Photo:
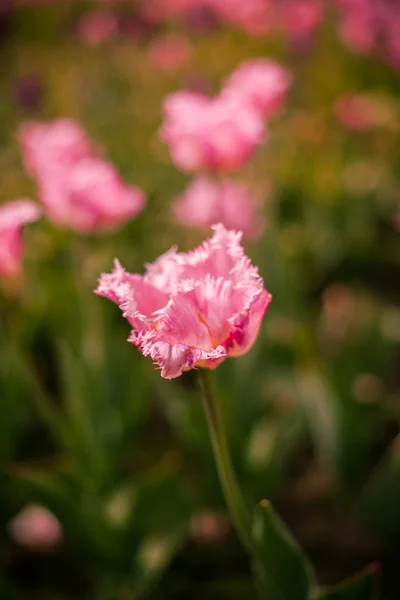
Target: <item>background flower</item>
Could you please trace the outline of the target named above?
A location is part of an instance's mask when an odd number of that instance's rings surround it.
[[[32,201],[28,199],[19,199],[4,204],[0,206],[0,276],[5,277],[13,277],[19,274],[22,268],[23,249],[22,232],[23,225],[36,221],[40,218],[41,214],[40,208]]]
[[[168,96],[164,103],[164,121],[161,130],[161,138],[168,143],[172,157],[177,166],[186,171],[198,171],[206,169],[222,172],[228,172],[237,170],[247,162],[255,150],[265,139],[265,132],[263,120],[258,113],[242,102],[221,96],[210,99],[205,96],[191,92],[177,92]]]
[[[263,220],[256,202],[245,185],[229,179],[214,180],[206,177],[197,177],[189,186],[182,195],[175,201],[174,211],[177,218],[183,225],[201,228],[209,228],[214,223],[220,222],[228,228],[241,230],[247,239],[257,239],[263,232]]]

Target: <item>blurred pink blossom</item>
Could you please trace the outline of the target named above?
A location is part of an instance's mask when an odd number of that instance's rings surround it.
[[[200,8],[207,5],[211,0],[142,0],[141,10],[146,17],[156,22],[161,22],[171,17],[182,16],[186,14],[193,9]]]
[[[98,46],[107,40],[117,32],[118,28],[118,21],[116,16],[111,11],[99,10],[93,10],[83,15],[80,19],[77,26],[77,34],[82,41],[91,46]]]
[[[283,0],[278,9],[280,13],[279,17],[281,29],[285,32],[291,41],[295,43],[304,41],[311,37],[319,25],[322,19],[324,11],[324,0]]]
[[[194,180],[180,198],[176,201],[174,209],[177,219],[184,225],[201,228],[208,228],[214,223],[219,222],[228,228],[241,230],[247,239],[257,239],[263,231],[263,225],[257,212],[256,203],[245,186],[232,180],[226,179],[215,181],[210,178],[203,176]]]
[[[274,0],[212,0],[212,6],[221,19],[234,24],[240,27],[250,35],[259,36],[264,35],[270,31],[274,26]]]
[[[180,376],[183,371],[197,367],[214,368],[228,356],[239,356],[248,351],[255,341],[264,315],[271,298],[265,288],[257,270],[244,253],[241,243],[241,232],[229,231],[221,225],[215,225],[213,236],[193,251],[179,254],[175,247],[148,266],[144,276],[127,273],[116,259],[112,273],[101,275],[96,293],[117,303],[133,329],[129,340],[146,356],[150,356],[159,367],[163,378],[170,379]]]
[[[235,99],[218,96],[212,99],[194,92],[181,91],[168,95],[164,103],[164,121],[161,131],[161,138],[168,144],[174,162],[185,171],[199,171],[205,169],[223,172],[233,171],[241,167],[248,161],[255,149],[265,139],[265,129],[263,121],[259,114],[248,106]]]
[[[191,48],[187,39],[183,36],[170,34],[153,38],[149,50],[149,56],[155,66],[164,71],[173,71],[178,69],[185,65],[190,60]]]
[[[361,132],[370,130],[375,127],[390,124],[392,118],[391,115],[390,104],[387,98],[383,97],[374,96],[362,93],[349,93],[340,97],[337,101],[334,108],[335,113],[340,123],[350,130]]]
[[[27,121],[20,127],[19,138],[25,170],[33,177],[38,177],[48,170],[55,169],[59,166],[71,165],[93,153],[94,149],[92,144],[83,129],[72,119],[60,119],[44,123],[33,121]]]
[[[259,112],[265,118],[269,118],[275,114],[280,108],[285,98],[287,92],[291,84],[291,76],[288,71],[275,62],[267,59],[260,58],[251,60],[241,63],[237,69],[232,73],[225,83],[222,93],[222,97],[235,98],[248,105]]]
[[[88,157],[72,165],[49,174],[42,179],[39,186],[41,200],[50,219],[59,225],[69,227],[83,233],[95,230],[107,231],[117,228],[130,218],[137,215],[143,209],[145,202],[144,194],[139,188],[127,185],[122,179],[112,164],[103,160],[93,157]]]
[[[340,32],[343,41],[352,49],[361,53],[369,53],[374,52],[381,56],[395,68],[400,68],[400,3],[392,0],[337,0],[341,17]]]
[[[0,206],[0,277],[12,278],[19,275],[22,268],[23,245],[22,240],[22,227],[26,224],[36,221],[40,218],[41,214],[40,208],[32,201],[28,199],[21,199],[8,202]]]
[[[129,185],[122,179],[113,165],[106,161],[96,157],[93,146],[83,131],[75,122],[68,120],[60,120],[46,124],[29,123],[22,126],[20,137],[24,163],[29,173],[36,179],[40,198],[49,219],[58,225],[71,228],[79,232],[106,231],[117,228],[130,218],[137,215],[143,209],[145,202],[144,194],[139,188]]]
[[[16,515],[9,525],[9,532],[12,538],[19,544],[33,549],[40,550],[51,549],[59,545],[62,539],[62,529],[60,524],[56,517],[47,509],[38,505],[29,505]]]
[[[190,524],[190,533],[192,538],[199,544],[216,544],[220,543],[228,537],[230,532],[230,525],[228,517],[225,513],[209,509],[196,513],[192,518]]]

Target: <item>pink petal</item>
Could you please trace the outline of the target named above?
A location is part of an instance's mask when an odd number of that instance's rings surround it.
[[[120,264],[116,259],[113,271],[109,274],[102,274],[99,279],[99,284],[95,293],[111,300],[120,306],[124,316],[137,331],[146,331],[151,325],[153,321],[153,313],[163,308],[168,303],[168,295],[144,280],[141,275],[133,275],[126,272]]]
[[[264,59],[254,59],[252,60],[243,62],[231,75],[225,84],[222,94],[227,97],[236,98],[249,105],[261,113],[264,118],[269,118],[278,111],[291,84],[291,77],[288,71],[272,60]]]
[[[129,218],[134,216],[142,210],[145,202],[144,194],[137,188],[128,185],[122,180],[114,166],[110,163],[99,159],[90,157],[82,160],[69,169],[68,176],[65,186],[65,191],[71,206],[71,220],[73,224],[76,219],[79,223],[80,214],[88,215],[87,224],[87,229],[112,229],[120,225]]]
[[[22,266],[22,257],[23,249],[21,233],[23,226],[28,223],[36,221],[41,217],[41,209],[32,201],[28,199],[22,199],[9,202],[0,207],[0,275],[7,277],[14,277],[20,273]]]
[[[217,279],[221,277],[228,279],[232,279],[234,283],[241,282],[245,284],[258,284],[262,285],[262,281],[258,274],[258,269],[251,265],[250,259],[245,255],[244,250],[241,244],[242,233],[237,231],[228,230],[221,224],[217,224],[212,227],[214,234],[212,238],[207,240],[197,248],[191,252],[186,253],[182,261],[184,265],[183,271],[181,277],[194,280],[202,278],[208,274]]]
[[[230,356],[239,356],[247,352],[255,342],[257,336],[264,316],[272,297],[264,288],[255,292],[241,312],[232,317],[231,322],[232,327],[229,336],[224,345]]]
[[[170,379],[178,377],[186,370],[196,367],[199,363],[206,364],[210,361],[210,366],[216,366],[216,362],[221,360],[226,356],[226,352],[224,348],[220,347],[210,351],[206,351],[183,344],[171,344],[160,338],[156,332],[150,332],[146,340],[142,340],[141,345],[141,350],[144,356],[150,356],[153,360],[161,369],[161,375],[163,378]]]
[[[36,176],[42,174],[55,164],[59,165],[72,164],[86,156],[91,154],[93,150],[92,145],[82,128],[73,119],[60,119],[48,123],[34,122],[26,122],[20,127],[19,138],[25,167],[30,174]]]

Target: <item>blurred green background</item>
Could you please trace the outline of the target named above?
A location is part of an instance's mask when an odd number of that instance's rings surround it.
[[[0,297],[0,464],[0,597],[9,600],[96,600],[245,599],[255,597],[246,557],[229,524],[215,470],[194,371],[174,381],[163,381],[150,362],[125,341],[130,331],[116,307],[91,293],[101,272],[110,270],[114,256],[132,273],[176,243],[183,251],[203,240],[203,233],[185,229],[175,222],[170,204],[190,180],[176,169],[158,136],[162,101],[168,92],[183,88],[217,91],[222,81],[241,61],[254,57],[273,57],[294,75],[284,111],[270,125],[268,142],[238,175],[262,200],[267,225],[262,241],[245,246],[274,297],[254,348],[244,358],[227,360],[214,372],[238,477],[250,503],[269,498],[312,561],[322,584],[334,584],[375,562],[380,566],[380,598],[395,600],[400,597],[400,455],[399,432],[400,252],[394,219],[400,208],[399,75],[377,57],[352,55],[339,41],[337,15],[329,11],[308,43],[298,45],[277,31],[256,39],[234,27],[218,23],[198,29],[185,22],[145,23],[125,4],[116,8],[123,30],[95,46],[78,35],[80,19],[93,5],[79,2],[56,2],[5,6],[0,12],[0,202],[37,193],[33,183],[23,171],[16,133],[23,120],[74,117],[128,181],[142,187],[149,197],[146,209],[119,232],[108,236],[82,236],[58,230],[44,220],[26,231],[25,277],[17,288],[4,283]],[[52,549],[28,549],[12,539],[9,522],[30,503],[44,505],[60,520],[63,540]],[[190,45],[190,57],[180,68],[164,71],[152,59],[149,50],[153,39],[165,31],[182,33]],[[336,103],[345,93],[365,93],[373,98],[374,120],[365,131],[349,131],[337,117]]]

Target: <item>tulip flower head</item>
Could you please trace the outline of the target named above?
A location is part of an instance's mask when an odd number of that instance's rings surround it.
[[[101,275],[96,293],[117,303],[132,328],[129,340],[146,356],[150,356],[161,370],[161,376],[170,379],[180,376],[182,372],[197,367],[214,368],[228,356],[239,356],[247,352],[255,342],[262,320],[271,298],[264,285],[256,267],[252,265],[241,244],[241,232],[227,230],[221,224],[213,226],[213,236],[191,252],[179,253],[173,248],[147,267],[144,275],[127,273],[116,259],[112,273]]]
[[[171,155],[177,166],[186,171],[192,172],[206,169],[221,172],[230,172],[242,167],[249,159],[258,145],[262,143],[265,137],[265,128],[263,119],[258,112],[236,98],[226,98],[222,95],[214,98],[210,98],[194,92],[181,91],[168,95],[164,103],[164,121],[161,131],[161,137],[169,146]]]
[[[93,146],[83,129],[73,119],[60,119],[47,123],[32,121],[25,122],[19,129],[19,138],[25,170],[33,177],[40,177],[51,169],[55,169],[59,166],[71,165],[93,153]]]
[[[94,231],[108,231],[119,227],[130,218],[135,216],[144,208],[145,196],[139,188],[128,185],[121,177],[112,164],[96,156],[94,146],[77,123],[68,119],[62,119],[48,123],[28,123],[23,125],[20,132],[20,139],[25,168],[36,180],[40,199],[44,207],[47,217],[55,224],[83,233]]]
[[[22,229],[24,225],[38,220],[41,215],[40,208],[32,201],[28,199],[18,199],[20,200],[11,201],[0,206],[0,277],[11,278],[19,275],[21,271],[22,267],[23,244],[22,239]]]
[[[189,186],[181,197],[177,199],[174,207],[176,218],[186,226],[208,229],[213,223],[220,222],[228,228],[241,230],[245,238],[256,239],[261,235],[263,228],[255,201],[246,187],[242,184],[232,180],[226,179],[216,181],[204,176],[195,179]]]
[[[83,233],[94,231],[106,231],[116,229],[131,217],[141,212],[145,203],[145,196],[141,190],[124,182],[115,168],[111,163],[94,157],[88,157],[66,168],[61,168],[43,178],[39,186],[41,200],[50,219],[59,225],[70,227],[76,231]]]
[[[37,505],[29,505],[14,517],[9,526],[9,531],[12,538],[20,545],[36,550],[49,550],[54,548],[60,544],[63,534],[61,525],[56,517],[47,508]]]
[[[263,118],[269,118],[275,114],[281,107],[284,101],[287,92],[291,84],[291,77],[288,71],[273,61],[261,58],[244,62],[231,74],[225,84],[222,94],[225,97],[235,98],[243,103],[248,105],[260,113]]]

